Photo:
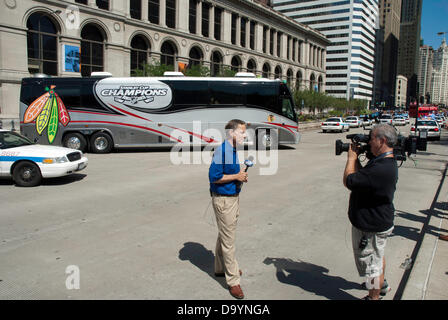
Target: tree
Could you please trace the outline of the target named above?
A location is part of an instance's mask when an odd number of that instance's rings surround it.
[[[153,59],[151,64],[146,63],[142,63],[140,67],[131,71],[131,76],[138,77],[159,76],[163,76],[164,72],[167,71],[171,71],[175,70],[173,65],[169,65],[161,64],[160,61]]]
[[[194,65],[190,67],[187,68],[185,72],[185,76],[198,77],[209,77],[210,75],[210,70],[208,67],[198,64],[200,65]]]

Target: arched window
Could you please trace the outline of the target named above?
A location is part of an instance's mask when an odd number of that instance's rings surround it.
[[[81,72],[82,76],[90,76],[91,73],[97,71],[104,71],[104,42],[105,38],[100,28],[93,24],[88,24],[84,26],[81,32]]]
[[[318,81],[318,92],[322,92],[323,80],[322,76],[319,76]]]
[[[161,51],[161,63],[162,65],[173,66],[173,71],[174,69],[174,64],[175,66],[177,52],[176,48],[172,42],[168,41],[167,41],[162,44]]]
[[[141,35],[137,35],[135,36],[134,36],[131,42],[131,73],[136,69],[140,69],[142,68],[142,64],[146,64],[148,62],[148,58],[150,51],[150,46],[146,38]]]
[[[256,64],[254,60],[252,59],[250,59],[247,64],[247,71],[252,73],[256,74]]]
[[[234,56],[231,61],[231,70],[236,71],[234,72],[239,72],[241,69],[241,64],[242,66],[241,60],[238,56]]]
[[[293,81],[293,73],[291,69],[288,69],[287,72],[287,82],[288,86],[292,86],[291,85]]]
[[[191,67],[197,65],[202,65],[203,59],[203,54],[201,49],[197,47],[192,47],[189,54],[189,62],[188,66]]]
[[[309,89],[313,91],[316,91],[316,86],[315,88],[316,82],[315,75],[313,74],[311,74],[310,79],[310,87]]]
[[[220,52],[216,51],[212,53],[211,60],[211,76],[217,76],[220,72],[222,67],[223,59],[223,58]]]
[[[267,63],[266,62],[263,66],[262,71],[262,76],[265,78],[269,78],[270,74],[270,69],[271,71],[270,65]]]
[[[298,71],[296,77],[296,90],[300,90],[299,91],[302,89],[302,85],[303,77],[301,71]]]
[[[275,69],[275,79],[282,79],[282,71],[280,66],[277,66]]]
[[[28,64],[29,73],[44,73],[50,75],[58,75],[57,37],[58,29],[50,17],[44,13],[37,12],[30,16],[27,22],[27,26],[28,30],[27,34]]]

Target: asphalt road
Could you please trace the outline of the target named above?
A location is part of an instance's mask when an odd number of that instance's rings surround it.
[[[18,188],[9,180],[0,180],[0,299],[233,299],[226,290],[225,281],[213,277],[213,254],[217,232],[208,190],[208,163],[173,165],[169,150],[139,151],[133,152],[119,152],[106,155],[88,154],[89,166],[78,174],[62,178],[45,180],[41,186],[33,188]],[[247,299],[359,299],[367,294],[359,287],[363,279],[357,275],[351,247],[351,228],[347,215],[349,191],[341,184],[346,155],[334,156],[334,140],[344,138],[347,133],[322,133],[319,129],[303,132],[300,144],[281,148],[278,152],[278,168],[275,174],[266,175],[268,166],[260,164],[263,159],[257,154],[255,167],[249,170],[249,182],[244,185],[240,200],[241,212],[237,232],[237,258],[243,273],[241,285]],[[395,196],[396,226],[386,248],[387,265],[386,277],[393,290],[384,299],[393,299],[402,280],[407,258],[411,256],[440,183],[441,176],[447,162],[446,132],[441,141],[428,143],[428,150],[417,155],[417,162],[407,160],[399,170],[398,188]],[[198,163],[200,152],[184,153]],[[275,168],[275,154],[271,153],[271,172]],[[406,135],[410,132],[408,126],[402,129]],[[350,133],[363,131],[355,128]]]

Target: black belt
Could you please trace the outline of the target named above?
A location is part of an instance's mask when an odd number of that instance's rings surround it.
[[[214,192],[211,192],[211,196],[214,197],[212,196],[219,197],[236,197],[240,195],[238,194],[218,194]]]

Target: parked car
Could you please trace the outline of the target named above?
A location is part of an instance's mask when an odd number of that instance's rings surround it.
[[[370,118],[369,115],[360,115],[359,118],[363,121],[363,125],[366,126],[371,126],[373,123],[373,119]]]
[[[405,118],[406,124],[409,124],[410,122],[409,116],[410,115],[406,114],[401,115]]]
[[[436,120],[440,127],[442,128],[446,128],[447,126],[447,121],[445,117],[440,115],[438,116],[436,116]]]
[[[404,117],[400,116],[395,116],[392,121],[392,124],[395,126],[404,126],[406,125],[406,121]]]
[[[359,117],[355,116],[350,116],[345,119],[345,122],[349,124],[350,127],[353,127],[360,128],[358,127],[362,126],[362,121]]]
[[[14,181],[18,186],[29,187],[35,186],[40,184],[42,178],[58,177],[65,176],[84,169],[88,163],[88,159],[78,150],[61,147],[35,144],[25,137],[15,132],[7,130],[0,129],[0,176],[5,177],[12,177]]]
[[[393,123],[393,119],[391,115],[387,114],[384,114],[379,117],[380,124],[381,123],[386,123],[392,125]]]
[[[427,139],[432,138],[436,140],[440,140],[441,133],[441,129],[437,122],[434,120],[418,120],[417,123],[417,130],[415,129],[415,125],[412,125],[410,135],[413,136],[419,135],[421,130],[426,130],[427,132]]]
[[[329,131],[337,131],[342,132],[351,130],[350,129],[349,123],[345,123],[341,117],[331,117],[324,121],[321,125],[322,131],[325,133]]]

